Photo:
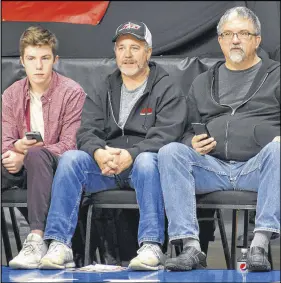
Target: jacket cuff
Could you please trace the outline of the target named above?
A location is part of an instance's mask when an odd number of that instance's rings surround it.
[[[89,148],[86,150],[85,150],[94,160],[94,153],[96,150],[102,148],[100,149],[105,149],[103,147],[99,145],[94,145],[96,146],[93,146]]]
[[[126,150],[130,153],[130,154],[134,162],[135,159],[140,153],[139,149],[135,148],[130,148]]]

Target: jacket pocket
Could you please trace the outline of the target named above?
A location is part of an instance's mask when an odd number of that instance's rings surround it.
[[[278,126],[274,126],[266,124],[258,124],[254,126],[254,139],[257,145],[258,145],[261,147],[263,147],[273,140],[275,136],[280,136],[280,127]]]

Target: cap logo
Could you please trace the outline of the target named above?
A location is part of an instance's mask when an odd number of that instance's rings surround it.
[[[138,25],[130,22],[128,23],[127,23],[120,28],[119,31],[121,31],[125,29],[133,29],[137,30],[141,28],[142,27]]]

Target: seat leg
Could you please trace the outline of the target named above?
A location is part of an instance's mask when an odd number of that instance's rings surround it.
[[[220,232],[223,248],[225,258],[226,262],[227,269],[232,269],[231,257],[230,254],[229,247],[226,234],[225,227],[222,214],[221,209],[217,209],[216,211],[218,222]]]
[[[237,237],[237,220],[238,214],[236,209],[233,209],[232,216],[232,232],[231,249],[231,259],[232,263],[231,267],[232,269],[236,269],[236,255]]]
[[[174,249],[173,245],[169,242],[167,244],[167,258],[172,258],[173,257]]]
[[[183,248],[181,245],[175,245],[174,247],[175,251],[175,255],[178,256],[180,256],[178,255],[182,252]]]
[[[29,224],[28,215],[28,211],[27,207],[17,207],[17,208],[23,216],[28,224]]]
[[[20,237],[19,229],[17,223],[16,217],[15,214],[14,207],[9,207],[9,209],[11,217],[12,225],[16,243],[18,252],[22,249],[22,245]]]
[[[1,207],[1,227],[2,225],[1,229],[1,233],[2,235],[5,252],[6,257],[7,265],[8,266],[10,260],[12,260],[12,253],[11,246],[8,233],[7,223],[5,218],[4,211],[3,207]]]
[[[117,213],[114,213],[113,216],[114,220],[113,218],[114,225],[113,226],[114,231],[112,231],[113,235],[115,249],[116,259],[118,265],[122,265],[122,264],[120,256],[120,243],[118,233],[117,226],[118,228],[117,216],[118,218]]]
[[[90,263],[90,248],[91,236],[91,232],[92,216],[93,206],[91,203],[88,208],[87,217],[86,230],[85,247],[84,265],[89,265]]]
[[[268,259],[271,265],[271,269],[273,270],[274,266],[273,268],[273,264],[272,255],[271,244],[269,240],[268,253]]]
[[[246,210],[244,212],[244,228],[243,243],[243,248],[248,248],[248,234],[249,218],[249,212],[250,211]]]

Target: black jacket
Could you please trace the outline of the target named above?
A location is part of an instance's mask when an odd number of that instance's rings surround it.
[[[109,75],[105,81],[100,83],[96,88],[94,93],[88,94],[86,98],[82,114],[81,125],[77,133],[77,141],[78,149],[82,150],[93,156],[94,151],[99,148],[104,148],[106,145],[120,148],[127,149],[134,160],[140,152],[157,152],[163,146],[173,141],[179,141],[184,129],[187,113],[186,98],[179,87],[174,84],[166,71],[154,62],[149,62],[150,72],[146,88],[142,97],[137,101],[128,118],[123,130],[118,126],[122,78],[118,68],[113,74]]]
[[[204,73],[198,76],[194,81],[190,89],[187,100],[188,108],[188,121],[182,141],[186,145],[191,146],[191,140],[194,134],[191,124],[193,122],[199,122],[206,123],[209,131],[211,135],[217,142],[216,148],[209,153],[211,155],[223,160],[246,161],[255,155],[276,136],[280,136],[280,63],[269,59],[262,57],[262,64],[243,102],[235,109],[227,106],[219,105],[218,90],[218,67],[225,62],[221,61]]]

